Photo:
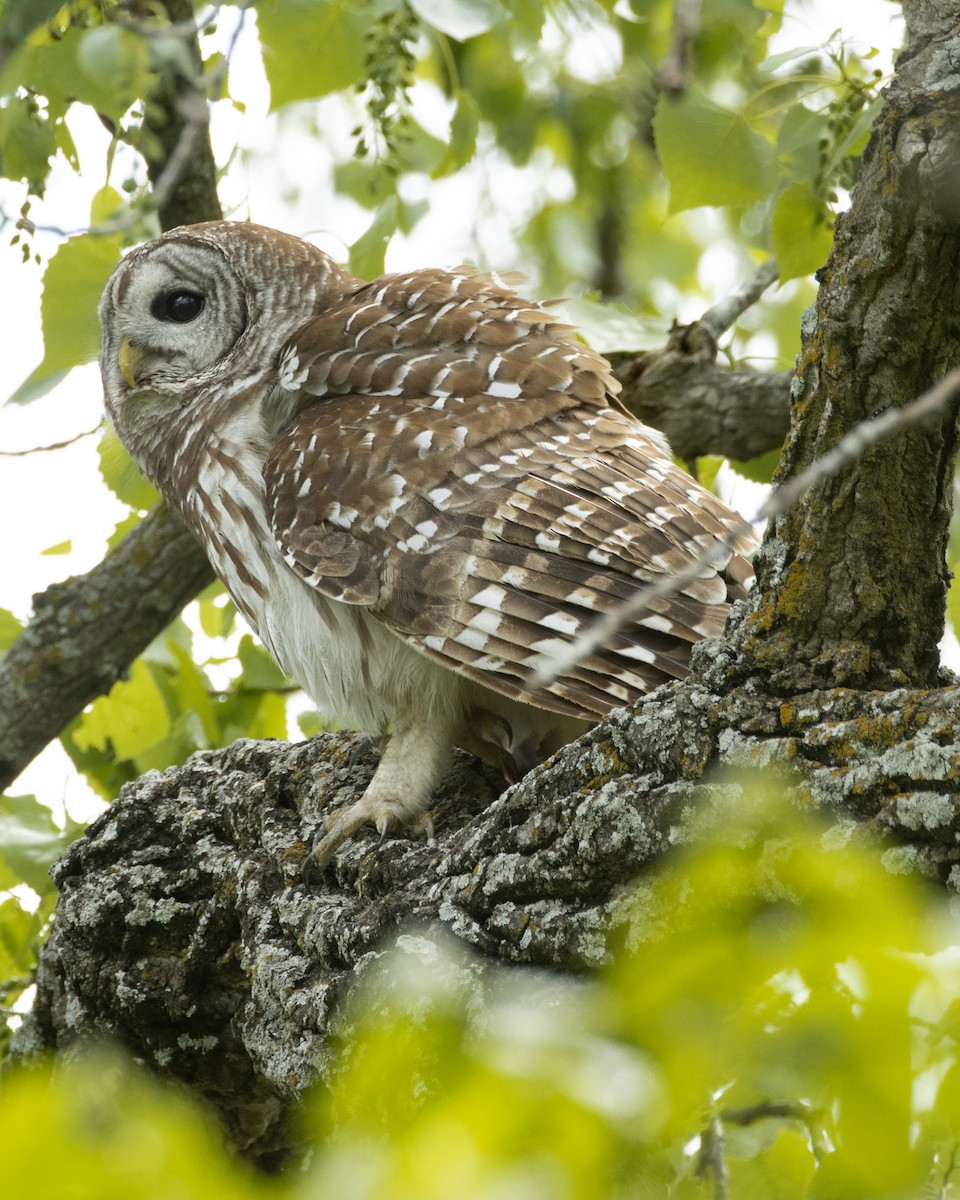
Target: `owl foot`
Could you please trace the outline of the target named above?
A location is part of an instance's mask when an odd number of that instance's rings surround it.
[[[306,869],[327,864],[339,847],[365,825],[373,824],[381,834],[381,843],[388,833],[402,827],[433,840],[432,816],[427,809],[432,793],[448,760],[452,743],[450,730],[441,723],[419,719],[405,724],[398,724],[384,748],[374,776],[361,799],[329,816],[325,829],[316,835]]]
[[[405,815],[403,808],[395,809],[388,806],[374,812],[374,806],[368,803],[366,794],[361,800],[328,818],[325,829],[318,832],[314,839],[308,864],[322,866],[329,862],[339,847],[365,825],[373,824],[380,833],[379,845],[383,844],[388,835],[404,828],[415,836],[424,836],[429,843],[434,842],[434,830],[431,812],[421,812],[412,819]]]

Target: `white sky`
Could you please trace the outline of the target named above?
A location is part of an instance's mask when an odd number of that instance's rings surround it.
[[[19,458],[0,457],[0,542],[5,569],[0,581],[0,605],[26,619],[33,593],[70,575],[85,572],[103,557],[107,537],[126,512],[104,487],[99,476],[94,435],[63,449]],[[240,39],[232,61],[230,84],[233,94],[246,101],[246,114],[218,111],[213,126],[218,161],[224,161],[236,143],[251,152],[247,167],[241,159],[231,171],[224,193],[225,204],[242,216],[308,236],[336,257],[345,257],[346,246],[362,232],[370,218],[348,202],[330,202],[330,161],[313,144],[309,156],[299,152],[291,134],[278,134],[276,120],[267,117],[267,91],[254,37]],[[437,210],[451,213],[450,223],[423,222],[411,238],[394,240],[387,263],[392,270],[425,265],[452,265],[481,251],[488,265],[523,269],[507,230],[521,217],[526,194],[522,172],[506,168],[494,179],[487,178],[488,201],[480,210],[469,200],[473,190],[460,179],[443,182],[448,202]],[[99,425],[102,407],[98,370],[94,365],[74,371],[63,385],[32,405],[0,407],[0,451],[20,450],[63,441]],[[3,332],[0,405],[43,357],[38,323],[41,268],[22,264],[19,249],[9,247],[10,229],[0,237],[0,328]],[[890,50],[902,39],[898,5],[881,0],[809,0],[788,17],[773,52],[822,43],[838,25],[853,43],[886,48],[877,65],[888,70]],[[33,206],[32,218],[54,227],[76,229],[93,193],[102,185],[106,134],[93,115],[76,109],[69,120],[85,172],[78,178],[62,161],[54,167],[45,204]],[[14,785],[13,792],[35,791],[51,804],[66,800],[76,817],[90,815],[88,793],[56,743]],[[716,299],[734,284],[718,255],[716,278],[708,281]],[[18,211],[23,191],[0,181],[0,198],[9,212]],[[746,488],[731,498],[747,515],[759,502]],[[56,247],[56,237],[39,235],[35,245],[45,257]],[[43,556],[42,550],[68,540],[73,546],[68,554]],[[296,184],[301,198],[291,206],[285,194]],[[314,211],[313,198],[323,197],[323,215]]]

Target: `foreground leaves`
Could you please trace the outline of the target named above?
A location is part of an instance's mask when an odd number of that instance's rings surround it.
[[[742,790],[733,806],[713,815],[702,841],[622,899],[613,961],[601,980],[564,981],[533,971],[498,978],[429,932],[410,932],[370,976],[345,1019],[355,1030],[330,1090],[305,1106],[304,1142],[317,1146],[308,1166],[271,1181],[251,1179],[229,1158],[190,1101],[143,1079],[128,1064],[98,1056],[46,1072],[13,1074],[0,1096],[0,1183],[9,1194],[155,1200],[172,1195],[400,1200],[457,1197],[707,1197],[899,1197],[958,1194],[950,1173],[960,1123],[957,1003],[960,959],[944,946],[956,932],[939,893],[881,869],[875,848],[844,844],[851,832],[807,822]]]

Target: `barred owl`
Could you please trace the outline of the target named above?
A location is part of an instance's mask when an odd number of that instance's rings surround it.
[[[550,311],[513,293],[511,279],[468,271],[420,270],[363,283],[307,242],[254,224],[214,222],[174,230],[126,255],[102,295],[102,368],[107,408],[122,442],[199,540],[238,608],[287,673],[295,677],[327,718],[388,737],[367,792],[333,817],[314,854],[322,863],[366,822],[385,828],[421,819],[455,745],[476,752],[513,781],[612,709],[687,673],[691,644],[718,631],[751,573],[745,558],[731,550],[677,593],[659,599],[603,647],[538,691],[531,684],[538,667],[578,636],[598,613],[627,599],[651,580],[686,567],[737,523],[736,515],[674,464],[659,436],[619,408],[611,368]]]

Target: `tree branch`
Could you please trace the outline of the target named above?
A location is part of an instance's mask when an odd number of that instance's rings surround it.
[[[737,773],[753,767],[767,783],[779,782],[826,822],[822,852],[857,841],[876,847],[879,833],[892,870],[916,870],[954,890],[960,885],[960,729],[958,689],[864,693],[842,689],[798,695],[788,704],[749,685],[724,696],[730,645],[712,638],[696,649],[692,678],[660,688],[633,709],[621,709],[499,798],[490,771],[459,753],[437,793],[433,811],[436,843],[361,830],[308,887],[301,875],[312,837],[327,817],[362,794],[375,764],[370,746],[351,734],[324,734],[300,745],[243,739],[227,749],[197,753],[182,767],[132,782],[53,869],[61,896],[52,933],[42,956],[35,1007],[14,1039],[14,1057],[21,1060],[93,1039],[115,1038],[157,1073],[184,1081],[210,1100],[240,1153],[271,1169],[296,1145],[288,1120],[299,1096],[329,1074],[352,1034],[349,995],[385,950],[401,948],[413,922],[419,938],[459,947],[482,995],[484,981],[510,963],[579,972],[601,966],[626,923],[635,938],[645,930],[628,898],[630,882],[710,825],[710,805],[742,805],[745,791]],[[719,1113],[730,1124],[768,1115],[804,1119],[804,1110],[772,1107]],[[654,917],[650,936],[662,936],[662,924]],[[701,778],[708,762],[718,773]]]
[[[176,516],[159,506],[88,574],[51,587],[35,598],[35,614],[29,625],[0,662],[0,791],[6,788],[26,766],[95,697],[108,691],[126,672],[132,662],[169,623],[173,616],[214,577],[204,553]]]
[[[770,373],[729,370],[675,345],[673,333],[667,348],[634,357],[614,372],[624,385],[620,400],[638,419],[664,433],[674,453],[689,463],[709,453],[744,461],[780,447],[789,429],[790,407],[789,393],[792,371]]]
[[[742,286],[687,326],[674,325],[664,348],[636,355],[611,355],[616,374],[623,385],[620,401],[640,420],[664,432],[675,454],[690,463],[704,454],[720,454],[736,460],[747,460],[780,446],[789,430],[789,387],[793,372],[765,373],[724,369],[715,363],[719,339],[777,278],[776,262],[770,258]]]

